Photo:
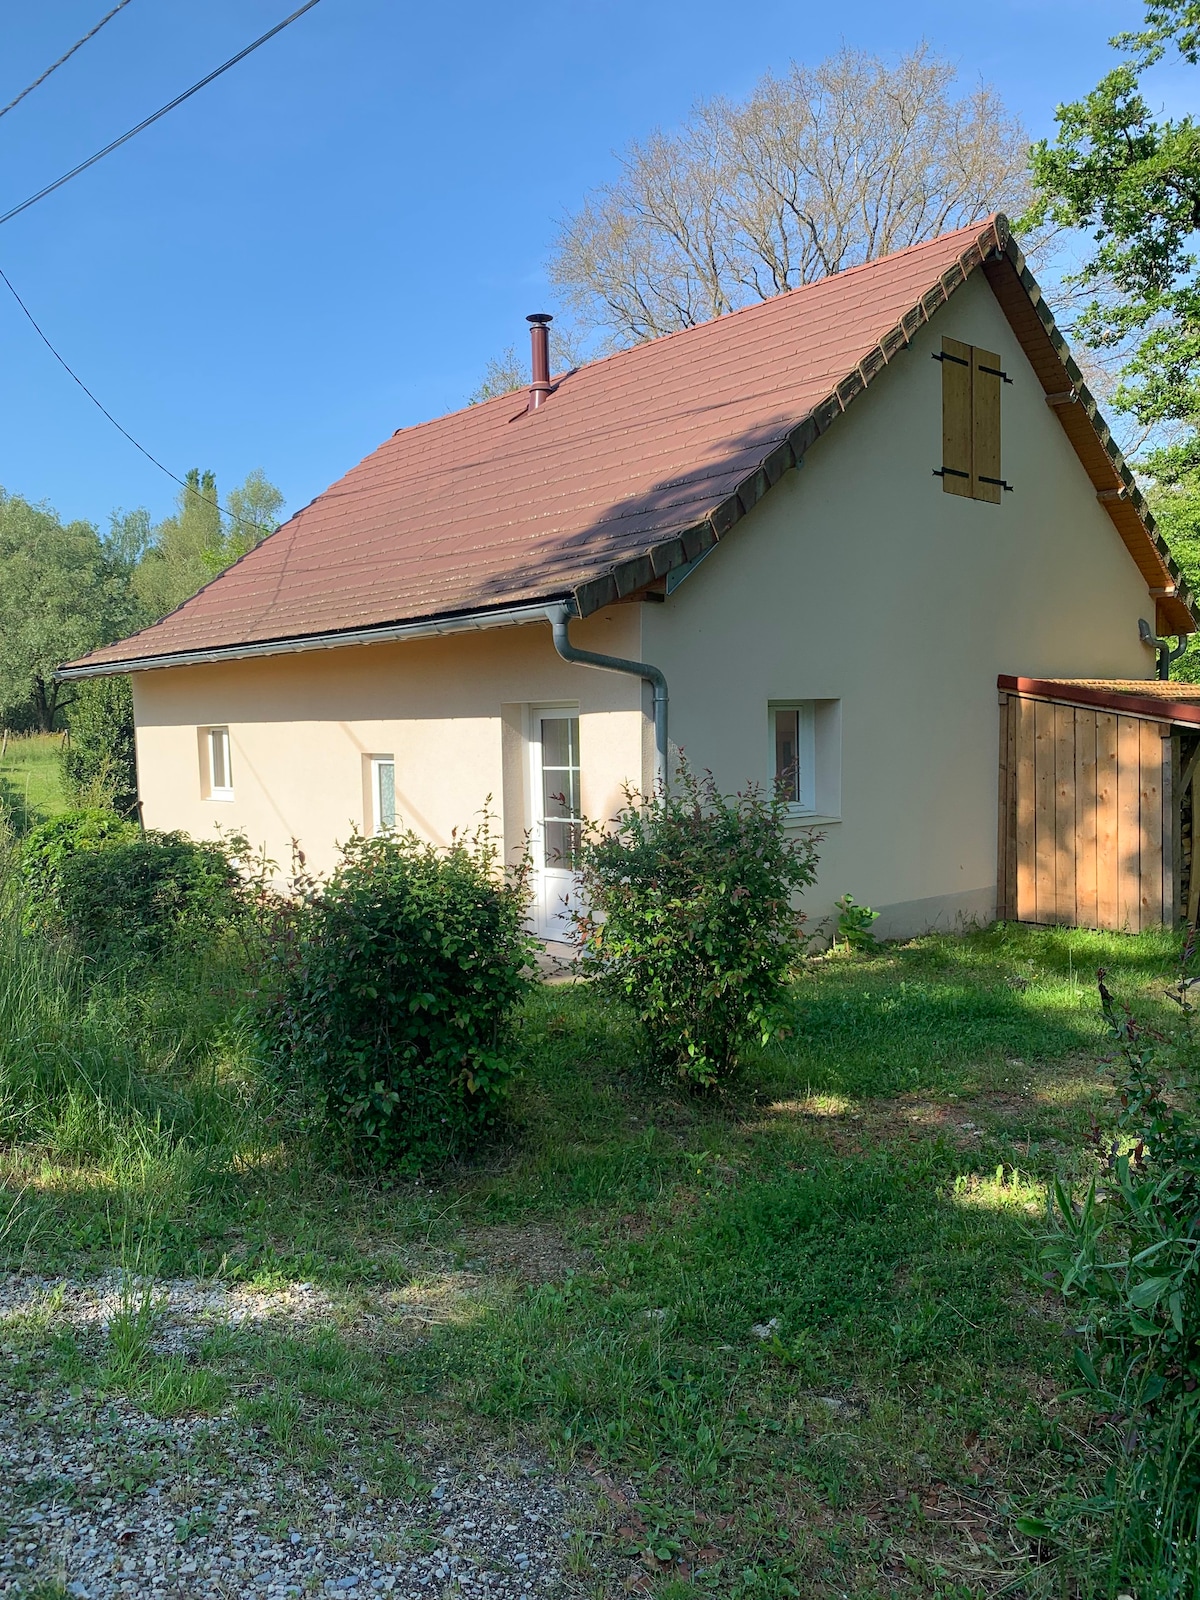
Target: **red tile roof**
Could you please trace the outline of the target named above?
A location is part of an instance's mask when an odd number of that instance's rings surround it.
[[[969,274],[986,262],[1023,271],[1004,218],[994,218],[581,368],[565,377],[539,411],[527,413],[522,391],[398,432],[249,554],[161,622],[72,666],[77,670],[284,641],[573,596],[581,615],[633,592],[710,547],[802,454]],[[1181,581],[1141,516],[1126,541],[1148,580],[1173,595]],[[1107,449],[1104,483],[1133,482],[1111,446]],[[1069,388],[1067,377],[1042,379]]]

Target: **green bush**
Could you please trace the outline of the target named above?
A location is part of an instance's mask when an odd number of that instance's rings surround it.
[[[77,686],[68,711],[69,736],[61,758],[67,789],[76,804],[106,803],[123,816],[134,815],[137,801],[137,783],[132,695],[128,678],[121,675],[84,680]]]
[[[1179,1026],[1168,1032],[1150,1029],[1116,1007],[1100,972],[1100,1002],[1117,1047],[1113,1068],[1118,1106],[1118,1138],[1110,1143],[1096,1134],[1101,1172],[1078,1205],[1058,1181],[1053,1185],[1048,1232],[1042,1239],[1041,1259],[1082,1324],[1075,1356],[1082,1388],[1113,1444],[1114,1461],[1103,1492],[1087,1510],[1101,1505],[1110,1535],[1109,1564],[1118,1563],[1120,1583],[1147,1594],[1195,1593],[1200,1587],[1200,1057],[1190,990],[1182,980],[1176,995],[1182,1009]]]
[[[137,961],[158,958],[169,950],[196,950],[211,942],[221,930],[242,918],[245,900],[243,882],[223,845],[197,842],[180,833],[145,832],[109,812],[94,810],[67,814],[30,832],[19,850],[31,921],[70,935],[90,954],[106,960]]]
[[[818,842],[810,833],[788,834],[786,804],[753,788],[735,796],[721,795],[711,777],[699,778],[682,765],[671,791],[644,796],[630,789],[612,832],[589,829],[581,850],[581,891],[589,910],[578,918],[583,952],[597,960],[600,979],[610,992],[632,1008],[653,1063],[694,1084],[708,1087],[735,1071],[740,1053],[752,1040],[764,1043],[781,1027],[788,976],[803,954],[802,915],[793,905],[794,895],[814,881]]]
[[[60,920],[63,873],[67,863],[77,855],[107,848],[115,844],[130,842],[138,837],[139,827],[106,808],[90,807],[62,814],[30,830],[21,841],[18,860],[31,920],[46,925]]]
[[[274,985],[266,1000],[266,1040],[281,1076],[301,1079],[318,1123],[338,1137],[345,1155],[417,1171],[467,1148],[492,1125],[513,1077],[514,1010],[528,988],[533,943],[525,931],[528,866],[500,878],[487,827],[441,851],[410,834],[350,839],[328,884],[279,916],[274,944]]]

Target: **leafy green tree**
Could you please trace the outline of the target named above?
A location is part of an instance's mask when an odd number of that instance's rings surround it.
[[[132,588],[150,616],[161,619],[276,529],[284,496],[258,471],[252,472],[242,485],[232,490],[224,502],[228,515],[222,512],[214,472],[193,468],[187,473],[185,486],[180,490],[176,513],[152,529],[133,570]],[[130,518],[146,515],[134,512],[123,519],[118,539],[132,544],[131,535],[142,531],[131,527]]]
[[[1156,120],[1142,91],[1142,74],[1170,53],[1195,66],[1200,56],[1200,0],[1165,0],[1148,5],[1144,31],[1119,35],[1111,42],[1125,57],[1086,97],[1057,109],[1057,138],[1039,142],[1032,151],[1032,171],[1039,197],[1023,222],[1027,228],[1047,221],[1088,235],[1092,253],[1068,283],[1090,296],[1075,325],[1075,333],[1094,348],[1124,357],[1114,402],[1149,430],[1158,430],[1158,447],[1146,455],[1145,465],[1161,483],[1176,483],[1200,467],[1200,279],[1195,244],[1200,224],[1200,125],[1193,116]],[[1173,429],[1178,437],[1162,444],[1163,428]]]
[[[234,488],[225,499],[225,506],[228,514],[223,531],[221,545],[216,555],[215,571],[221,571],[243,556],[277,529],[284,502],[283,494],[257,469],[249,474],[241,486]]]
[[[1200,472],[1184,471],[1176,480],[1152,485],[1148,496],[1156,521],[1180,567],[1192,594],[1200,594]],[[1185,682],[1200,682],[1200,639],[1193,634],[1185,654],[1171,669],[1173,677]]]
[[[61,757],[67,788],[78,807],[110,807],[123,816],[133,814],[137,800],[137,781],[133,705],[129,677],[122,675],[88,679],[78,683],[68,711],[69,739]]]
[[[208,557],[220,547],[222,536],[221,514],[217,503],[215,474],[195,468],[188,471],[186,485],[179,494],[176,514],[155,527],[152,540],[134,570],[132,581],[134,591],[151,617],[163,617],[190,596],[214,575]]]
[[[54,680],[59,664],[135,629],[140,619],[124,569],[109,554],[94,525],[80,520],[64,524],[53,510],[0,489],[0,707],[28,708],[34,726],[43,731],[53,731],[72,693]]]
[[[104,541],[109,556],[118,565],[131,574],[143,557],[155,538],[149,511],[144,508],[137,508],[129,513],[120,508],[111,512],[109,532]]]

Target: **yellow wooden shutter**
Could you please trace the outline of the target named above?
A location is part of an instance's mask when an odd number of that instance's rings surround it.
[[[945,336],[942,340],[943,452],[942,457],[942,480],[944,492],[970,497],[973,493],[972,452],[971,448],[973,352],[970,346]]]
[[[1001,385],[1000,356],[979,347],[974,347],[972,365],[972,465],[971,491],[972,497],[998,505],[1002,499],[1001,472]]]

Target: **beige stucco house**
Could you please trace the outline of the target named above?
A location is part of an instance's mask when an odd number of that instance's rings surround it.
[[[491,801],[511,850],[532,834],[539,871],[538,924],[547,937],[559,931],[574,816],[611,816],[624,783],[652,784],[663,738],[727,787],[783,782],[796,826],[823,832],[820,878],[807,903],[818,921],[845,890],[879,909],[881,937],[989,919],[996,908],[998,677],[1154,679],[1157,649],[1141,635],[1191,632],[1192,603],[1001,216],[551,380],[539,364],[545,321],[534,321],[534,387],[398,433],[244,559],[159,624],[64,668],[64,676],[131,672],[144,821],[209,837],[215,824],[242,829],[282,861],[294,837],[321,869],[350,832],[401,824],[443,842]],[[560,651],[617,657],[626,671],[565,659]]]

